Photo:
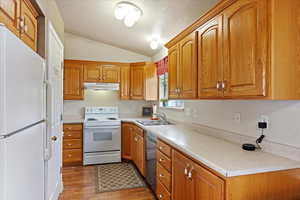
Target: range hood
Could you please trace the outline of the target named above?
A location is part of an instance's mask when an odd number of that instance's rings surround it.
[[[100,90],[111,90],[116,91],[114,90],[119,90],[119,83],[84,83],[84,87],[85,89]]]

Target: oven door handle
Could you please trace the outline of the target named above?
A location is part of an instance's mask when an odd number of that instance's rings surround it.
[[[103,126],[99,127],[100,126],[96,127],[83,127],[86,129],[118,129],[121,127],[119,126]]]

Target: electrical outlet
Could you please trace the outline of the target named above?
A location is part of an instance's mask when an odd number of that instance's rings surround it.
[[[259,122],[267,122],[265,123],[270,124],[269,119],[270,118],[266,115],[261,115],[258,121]]]
[[[235,123],[241,123],[241,113],[234,113],[233,120]]]

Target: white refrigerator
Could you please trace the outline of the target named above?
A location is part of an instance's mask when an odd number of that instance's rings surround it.
[[[0,24],[0,200],[44,200],[44,186],[45,182],[44,178],[45,168],[44,154],[45,140],[45,88],[44,84],[45,76],[45,64],[44,60],[27,46],[4,26]]]

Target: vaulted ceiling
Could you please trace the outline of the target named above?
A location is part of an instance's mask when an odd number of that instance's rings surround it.
[[[56,0],[64,20],[65,24],[65,31],[84,37],[111,45],[129,50],[148,56],[154,55],[160,49],[152,50],[149,45],[149,42],[153,35],[159,35],[163,44],[167,42],[176,35],[193,22],[219,1],[220,0],[127,0],[139,6],[143,11],[143,15],[139,21],[133,27],[129,28],[124,25],[122,21],[115,19],[114,14],[115,5],[122,0]]]

